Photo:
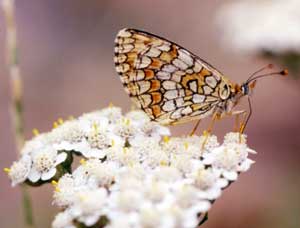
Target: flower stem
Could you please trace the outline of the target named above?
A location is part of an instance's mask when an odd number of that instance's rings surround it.
[[[6,40],[7,62],[9,72],[9,76],[11,85],[11,100],[12,98],[11,117],[12,125],[14,128],[14,134],[16,146],[19,156],[24,143],[23,111],[22,94],[22,80],[19,67],[18,61],[17,38],[16,32],[15,13],[15,0],[2,0],[2,7],[5,19],[6,31]],[[34,227],[34,223],[31,202],[30,196],[27,189],[24,184],[21,189],[22,193],[22,201],[24,213],[25,227],[32,228]]]
[[[34,228],[34,224],[33,215],[32,207],[30,195],[28,191],[28,186],[24,185],[22,187],[22,198],[24,215],[24,219],[28,228]]]

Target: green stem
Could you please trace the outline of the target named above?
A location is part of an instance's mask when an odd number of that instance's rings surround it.
[[[34,223],[32,207],[30,195],[28,191],[28,186],[24,185],[22,187],[22,202],[23,206],[24,216],[25,223],[28,228],[34,228]]]
[[[3,13],[5,18],[6,34],[7,65],[9,70],[9,75],[11,86],[11,118],[12,124],[14,131],[14,136],[16,145],[16,149],[19,156],[24,143],[24,123],[23,119],[22,82],[22,78],[20,72],[18,58],[17,40],[17,36],[15,18],[15,0],[2,0],[2,5]],[[35,228],[34,224],[32,208],[30,196],[27,188],[24,184],[21,188],[22,194],[22,199],[24,218],[24,227],[31,228]]]

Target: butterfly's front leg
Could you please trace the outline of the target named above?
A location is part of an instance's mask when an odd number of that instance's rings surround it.
[[[244,124],[247,116],[247,111],[243,110],[238,110],[236,111],[232,111],[226,114],[230,116],[235,116],[235,122],[233,131],[242,133],[244,128]],[[240,116],[243,115],[243,119],[244,120],[240,121]]]
[[[194,127],[189,135],[192,136],[193,136],[197,129],[201,121],[201,119],[199,119]]]
[[[232,116],[234,115],[235,117],[234,131],[239,133],[239,141],[242,142],[242,135],[244,131],[247,118],[248,114],[249,115],[247,111],[243,110],[237,110],[239,111],[234,111],[227,113]],[[243,119],[244,120],[240,121],[240,116],[243,115]]]
[[[214,125],[216,121],[221,119],[222,117],[221,113],[217,112],[216,111],[213,115],[210,123],[207,130],[204,131],[203,134],[205,138],[202,145],[202,149],[204,149],[205,145],[207,142],[208,138],[210,135],[213,129]]]

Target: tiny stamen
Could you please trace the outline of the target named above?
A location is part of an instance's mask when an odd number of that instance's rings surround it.
[[[62,118],[58,118],[58,120],[57,120],[60,125],[62,125],[64,122]]]
[[[58,183],[57,181],[53,180],[52,179],[51,184],[55,187],[57,187]]]
[[[5,168],[3,169],[5,173],[9,174],[11,170],[10,168]]]
[[[32,131],[32,132],[34,136],[38,136],[39,134],[39,130],[36,128],[35,127]]]
[[[57,121],[53,122],[53,128],[56,128],[60,125],[56,122]]]
[[[188,142],[184,142],[184,146],[185,150],[187,150],[189,146]]]
[[[81,165],[85,165],[86,164],[86,160],[85,159],[81,159],[80,162]]]
[[[164,136],[163,139],[164,142],[167,143],[171,140],[170,139],[168,136]]]
[[[165,161],[164,160],[160,161],[160,166],[167,166],[169,164]]]

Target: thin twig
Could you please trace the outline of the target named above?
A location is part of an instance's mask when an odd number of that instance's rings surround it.
[[[5,19],[6,27],[6,39],[7,63],[8,67],[11,86],[11,96],[12,102],[11,113],[12,125],[14,128],[16,147],[19,156],[24,143],[23,111],[22,94],[22,80],[19,67],[18,60],[17,37],[16,33],[15,12],[15,4],[14,0],[2,0],[2,7]],[[30,228],[34,228],[33,216],[31,204],[31,200],[27,189],[25,185],[22,188],[22,196],[25,224],[26,227]]]
[[[12,106],[12,111],[13,119],[12,121],[14,125],[17,150],[20,152],[24,142],[24,133],[22,115],[22,82],[19,68],[18,64],[17,51],[16,30],[14,14],[14,0],[2,0],[2,6],[5,18],[6,24],[6,33],[7,57],[7,61],[9,72],[11,86]]]

